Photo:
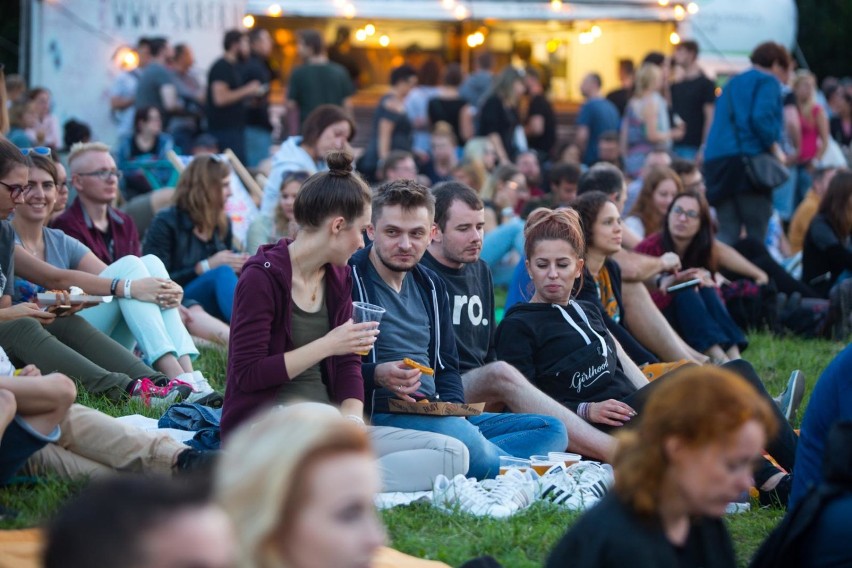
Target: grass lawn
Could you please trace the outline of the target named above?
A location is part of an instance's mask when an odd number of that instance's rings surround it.
[[[383,512],[392,546],[415,556],[443,561],[456,567],[474,556],[490,554],[508,568],[540,567],[555,542],[576,519],[576,515],[539,504],[507,521],[477,519],[463,515],[447,515],[422,503]],[[767,334],[752,334],[751,345],[744,355],[752,362],[765,382],[770,393],[776,394],[782,390],[792,369],[802,369],[806,374],[809,393],[822,370],[844,345],[839,343],[775,338]],[[15,521],[0,522],[0,528],[19,528],[42,524],[62,502],[85,485],[48,479],[0,489],[0,504],[22,513]],[[748,559],[782,516],[782,511],[755,509],[728,519],[741,565],[746,565]],[[220,388],[225,374],[225,356],[223,350],[204,350],[197,366]],[[154,417],[158,415],[137,405],[112,405],[100,399],[81,394],[80,401],[115,416],[138,412]]]

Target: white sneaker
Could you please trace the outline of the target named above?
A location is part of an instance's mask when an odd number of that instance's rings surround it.
[[[186,398],[186,402],[195,403],[214,408],[218,408],[222,406],[224,400],[222,395],[214,390],[201,372],[197,371],[183,373],[175,379],[186,383],[192,387],[193,392]]]
[[[576,511],[585,510],[592,506],[605,496],[614,481],[611,466],[590,461],[581,461],[566,468],[562,465],[553,466],[541,479],[541,498],[568,509]]]
[[[478,517],[488,516],[498,518],[508,518],[512,513],[508,506],[503,505],[494,501],[489,492],[480,486],[474,478],[469,479],[460,473],[451,480],[442,474],[436,478],[433,489],[433,504],[440,509],[451,512],[462,511]]]
[[[508,470],[506,474],[501,475],[496,478],[489,494],[492,501],[508,508],[510,515],[527,508],[536,500],[538,487],[538,475],[532,470],[521,471],[513,468]]]

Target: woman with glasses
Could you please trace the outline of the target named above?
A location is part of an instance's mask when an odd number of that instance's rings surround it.
[[[173,197],[174,205],[157,214],[147,231],[143,245],[143,253],[160,258],[174,281],[184,287],[184,297],[201,305],[206,312],[228,323],[232,317],[233,301],[238,275],[249,255],[235,251],[230,221],[223,207],[231,193],[231,168],[225,160],[214,154],[196,156],[181,174]]]
[[[79,311],[81,317],[132,352],[138,346],[146,362],[169,377],[189,383],[195,390],[188,400],[214,406],[221,405],[222,397],[211,388],[206,378],[193,368],[192,362],[199,354],[189,333],[182,323],[177,304],[158,304],[123,298],[116,298],[112,301]],[[79,241],[58,230],[45,227],[44,222],[54,207],[58,175],[55,165],[50,159],[40,155],[30,155],[32,165],[29,170],[30,190],[24,194],[24,203],[18,206],[12,224],[16,234],[17,253],[23,256],[29,255],[62,269],[71,269],[123,280],[154,276],[168,278],[168,274],[159,259],[149,256],[143,258],[124,256],[109,267]],[[45,291],[43,287],[19,276],[15,280],[14,302],[35,302],[39,293]]]
[[[167,376],[149,367],[123,347],[74,314],[82,305],[61,314],[53,306],[44,311],[36,303],[26,302],[11,305],[16,272],[28,280],[39,282],[49,289],[68,290],[72,285],[81,286],[88,294],[130,296],[143,301],[156,302],[160,298],[175,301],[172,288],[159,279],[134,280],[130,282],[111,280],[83,272],[57,269],[35,257],[19,263],[15,261],[15,233],[10,223],[2,221],[0,228],[0,343],[14,363],[33,364],[40,368],[59,371],[78,380],[89,392],[106,396],[116,402],[128,397],[150,405],[165,406],[179,401],[193,392],[190,386],[170,382]],[[0,219],[7,219],[24,200],[24,195],[30,188],[29,171],[32,161],[10,142],[0,137]]]
[[[246,251],[253,254],[257,251],[258,247],[264,244],[273,244],[284,237],[295,238],[298,228],[294,215],[294,205],[296,197],[303,183],[310,175],[304,171],[296,171],[285,175],[280,187],[280,196],[273,213],[270,215],[260,214],[250,225],[246,239]]]
[[[650,382],[609,332],[597,307],[589,302],[574,299],[575,284],[582,279],[586,244],[579,216],[576,211],[569,209],[551,210],[540,208],[530,214],[524,227],[526,266],[536,290],[529,302],[516,304],[509,309],[496,331],[495,344],[497,358],[514,366],[538,388],[600,430],[611,433],[635,425],[636,417],[647,413],[646,401],[653,392],[690,367],[684,367]],[[794,464],[797,438],[786,419],[767,393],[761,380],[748,362],[740,360],[727,363],[723,367],[747,380],[769,404],[781,429],[766,444],[767,451],[789,472]],[[762,462],[753,475],[765,501],[780,498],[784,503],[792,479],[768,462]],[[699,208],[687,199],[679,198],[684,207]]]
[[[718,294],[716,276],[718,268],[718,247],[714,239],[714,231],[707,202],[702,194],[695,192],[684,192],[676,197],[669,207],[662,230],[647,237],[635,248],[636,252],[658,257],[667,252],[675,252],[681,259],[684,269],[679,272],[659,275],[655,281],[656,289],[651,292],[654,301],[675,329],[692,348],[709,356],[715,362],[721,363],[740,358],[740,352],[748,343],[743,331],[736,325]],[[674,291],[668,289],[678,284],[698,280],[696,284]]]

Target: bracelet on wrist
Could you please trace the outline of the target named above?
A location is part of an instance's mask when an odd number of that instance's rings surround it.
[[[123,294],[125,299],[132,299],[131,288],[131,282],[133,282],[129,279],[126,279],[124,283],[124,287]]]
[[[343,417],[346,419],[355,422],[361,425],[365,425],[365,421],[359,416],[350,414]]]
[[[199,262],[200,266],[201,266],[202,274],[207,272],[211,269],[210,266],[209,261],[208,259],[204,259]]]
[[[114,279],[112,281],[110,287],[110,293],[111,297],[116,295],[117,287],[120,281],[119,277]]]

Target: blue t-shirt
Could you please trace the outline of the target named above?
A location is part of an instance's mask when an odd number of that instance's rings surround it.
[[[809,488],[823,483],[823,459],[826,441],[832,426],[839,421],[852,419],[852,345],[849,345],[832,361],[819,378],[810,398],[802,423],[793,473],[793,482],[788,511],[804,496]]]
[[[595,98],[589,100],[582,105],[577,122],[577,126],[587,126],[589,133],[586,148],[583,158],[583,163],[590,166],[598,161],[598,140],[601,134],[610,131],[618,132],[619,128],[620,118],[618,110],[614,104],[605,98]]]

